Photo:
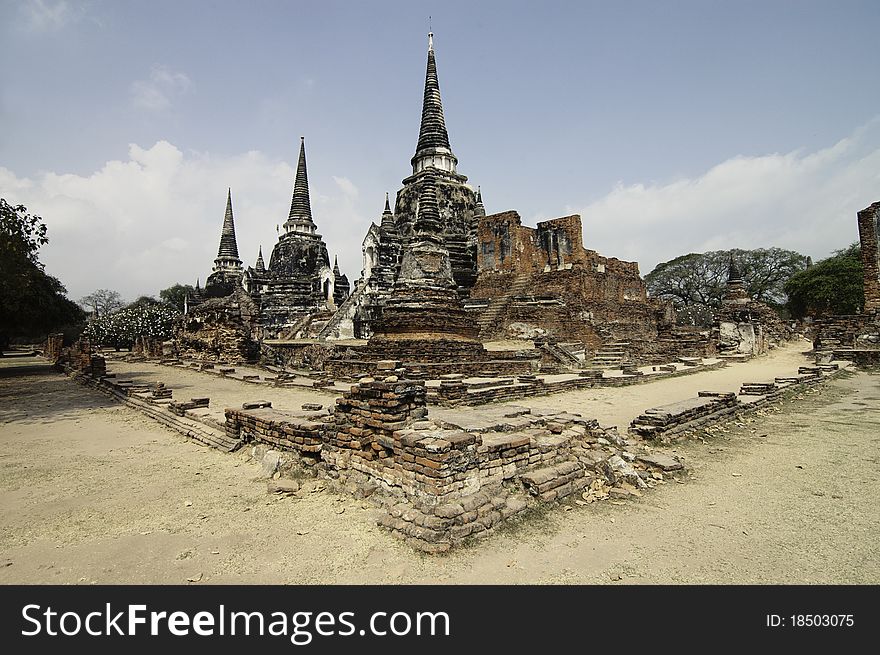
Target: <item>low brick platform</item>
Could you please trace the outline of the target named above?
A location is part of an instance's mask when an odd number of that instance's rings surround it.
[[[466,412],[460,425],[448,420],[441,422],[429,420],[425,403],[426,391],[423,381],[406,379],[404,370],[398,369],[381,380],[364,379],[338,400],[333,414],[300,414],[270,410],[227,410],[227,438],[269,445],[300,458],[302,466],[310,468],[339,488],[361,497],[369,496],[387,510],[378,522],[414,547],[429,552],[441,552],[470,537],[484,534],[533,505],[562,499],[587,490],[597,479],[608,488],[625,479],[632,489],[647,485],[639,475],[638,467],[648,481],[662,475],[660,468],[651,464],[650,453],[639,444],[626,442],[612,429],[601,428],[595,420],[564,412],[532,413],[526,408],[510,408],[510,414],[481,425],[468,425]],[[646,457],[633,466],[637,453]],[[619,487],[621,497],[631,492]]]

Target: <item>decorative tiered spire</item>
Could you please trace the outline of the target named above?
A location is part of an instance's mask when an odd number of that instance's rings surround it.
[[[287,232],[293,231],[310,233],[314,233],[316,228],[312,218],[310,203],[304,141],[304,137],[301,137],[300,149],[289,216],[284,225]]]
[[[388,191],[387,193],[386,191],[385,198],[385,205],[384,209],[383,214],[391,214],[392,212],[390,208],[389,195]]]
[[[218,253],[218,258],[224,258],[239,259],[235,233],[233,213],[231,197],[231,188],[229,188],[221,237]]]
[[[389,196],[386,191],[385,206],[381,218],[380,225],[381,229],[386,232],[391,231],[396,231],[396,226],[394,222],[394,216],[390,207]]]
[[[266,270],[265,267],[261,246],[259,248],[258,257],[256,261],[255,270],[259,273],[265,273]]]
[[[220,269],[235,269],[241,267],[237,246],[234,226],[234,222],[230,188],[228,191],[227,201],[218,254],[215,260],[215,270]]]
[[[452,152],[445,123],[439,86],[433,43],[433,34],[429,33],[429,44],[422,114],[418,141],[415,155],[412,160],[414,174],[430,166],[454,173],[458,160]]]
[[[413,227],[415,236],[418,241],[431,243],[440,246],[442,245],[441,232],[442,232],[436,186],[436,176],[432,172],[423,179],[419,195],[416,220]]]

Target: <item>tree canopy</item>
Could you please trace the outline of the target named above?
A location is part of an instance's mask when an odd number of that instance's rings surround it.
[[[858,313],[864,305],[864,285],[860,246],[855,243],[791,277],[785,285],[785,290],[789,297],[788,307],[793,317],[815,316]]]
[[[808,258],[794,251],[775,248],[744,250],[736,249],[687,254],[657,265],[644,279],[650,296],[672,300],[677,310],[696,315],[705,315],[706,311],[719,306],[725,293],[731,255],[743,277],[746,291],[751,299],[779,307],[787,300],[784,286],[790,277],[806,267]]]
[[[94,317],[99,317],[108,314],[125,306],[125,304],[119,292],[113,290],[103,289],[99,289],[80,299],[78,303]]]
[[[28,214],[25,205],[11,205],[4,199],[0,198],[0,348],[7,346],[11,339],[16,337],[43,338],[49,332],[73,325],[82,321],[84,317],[82,310],[66,297],[66,289],[59,280],[45,273],[44,268],[38,257],[39,248],[48,243],[47,228],[39,216]]]
[[[179,311],[183,313],[186,295],[194,293],[194,287],[190,285],[184,285],[177,283],[159,292],[159,296],[161,300],[176,307]]]

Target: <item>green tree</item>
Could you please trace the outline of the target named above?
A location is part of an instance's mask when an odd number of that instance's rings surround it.
[[[710,317],[712,309],[720,305],[725,293],[730,259],[732,255],[743,277],[746,289],[751,298],[778,308],[786,301],[784,286],[788,279],[807,265],[807,257],[796,252],[779,248],[743,250],[736,249],[687,254],[657,265],[644,279],[650,296],[671,300],[683,315]]]
[[[28,214],[25,205],[11,205],[4,199],[0,198],[0,348],[7,347],[12,338],[44,338],[47,333],[77,324],[85,318],[82,310],[66,297],[66,289],[59,280],[45,273],[43,264],[38,259],[39,248],[48,243],[47,228],[39,216]]]
[[[801,318],[808,316],[816,317],[826,315],[859,313],[864,305],[864,285],[860,246],[857,242],[845,249],[835,251],[831,257],[827,258],[796,274],[786,283],[785,290],[788,295],[788,308],[794,318]]]
[[[194,293],[194,287],[190,285],[182,285],[178,283],[160,291],[159,296],[161,300],[177,308],[181,312],[183,313],[186,295]]]

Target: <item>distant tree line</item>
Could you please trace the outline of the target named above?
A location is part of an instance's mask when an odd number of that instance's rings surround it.
[[[729,267],[732,258],[742,277],[746,293],[754,300],[762,302],[776,309],[782,317],[800,318],[830,314],[858,313],[863,304],[863,284],[859,244],[854,244],[813,265],[807,256],[794,251],[777,248],[746,250],[736,249],[687,254],[657,265],[644,279],[650,296],[672,300],[682,323],[704,326],[710,324],[715,311],[721,304],[727,289]]]

